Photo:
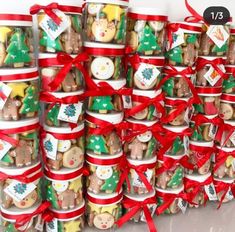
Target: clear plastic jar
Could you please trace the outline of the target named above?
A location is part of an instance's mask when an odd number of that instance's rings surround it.
[[[0,132],[2,135],[0,141],[2,149],[1,155],[0,166],[1,167],[9,168],[9,170],[15,170],[15,168],[20,168],[33,165],[38,161],[39,141],[38,135],[39,131],[39,119],[32,119],[28,120],[22,120],[19,122],[10,122],[6,123],[0,120]],[[11,137],[14,141],[10,141]]]
[[[46,162],[46,166],[54,170],[58,170],[66,168],[69,169],[75,169],[79,167],[83,164],[84,160],[85,146],[85,137],[84,124],[80,124],[80,125],[72,130],[70,127],[66,128],[60,128],[44,126],[45,137],[43,140],[43,147],[40,148],[43,149],[42,154],[45,155],[44,159]]]
[[[233,28],[231,28],[230,33],[229,45],[228,49],[227,58],[227,64],[231,65],[235,65],[235,29]]]
[[[22,119],[33,118],[38,117],[39,105],[39,80],[38,73],[36,68],[31,68],[29,69],[4,69],[0,70],[0,77],[2,93],[4,96],[0,103],[0,120],[7,121],[17,121]]]
[[[1,179],[0,185],[1,197],[0,199],[2,208],[7,209],[12,213],[20,209],[21,210],[28,209],[32,207],[41,203],[42,199],[42,179],[41,179],[43,175],[42,171],[42,167],[40,163],[38,163],[33,166],[25,168],[17,169],[10,169],[0,168],[0,173],[5,177]]]
[[[80,167],[75,170],[66,169],[57,171],[52,170],[49,172],[46,168],[45,171],[45,177],[46,196],[47,200],[51,203],[51,208],[57,210],[69,210],[74,209],[80,205],[83,201],[83,184],[82,179],[83,171],[83,167]]]
[[[1,32],[0,55],[0,68],[16,68],[31,67],[35,67],[34,46],[33,30],[32,27],[33,25],[32,20],[32,16],[28,15],[6,14],[1,14],[0,27]]]
[[[52,90],[49,84],[56,79],[57,75],[59,74],[66,64],[61,64],[58,59],[56,54],[40,53],[39,56],[40,78],[41,76],[41,87],[42,91],[48,91],[50,92]],[[62,82],[59,86],[54,92],[66,92],[64,93],[75,92],[84,89],[85,85],[82,73],[75,67],[73,66],[70,70],[66,75],[66,76]],[[75,55],[71,57],[75,58]]]
[[[80,231],[84,229],[85,224],[85,220],[84,216],[85,212],[85,202],[83,201],[78,207],[72,210],[58,211],[54,210],[50,210],[50,212],[54,217],[52,221],[46,223],[46,231],[51,232],[56,231],[54,232],[59,231],[61,230],[66,232],[71,231],[71,232]]]
[[[166,44],[165,40],[166,38],[166,29],[168,18],[165,11],[159,7],[157,8],[133,7],[129,9],[128,15],[127,38],[127,45],[131,47],[134,53],[136,52],[142,55],[149,56],[159,56],[164,55]]]
[[[122,150],[122,144],[121,140],[120,135],[118,132],[120,128],[119,127],[119,126],[123,119],[123,113],[109,114],[104,115],[96,113],[89,112],[87,110],[86,122],[88,123],[86,124],[88,129],[86,135],[86,150],[91,154],[106,156],[110,157],[110,155],[114,155],[119,154]]]
[[[200,44],[201,30],[202,25],[198,23],[176,22],[172,22],[168,24],[168,37],[170,34],[172,42],[169,45],[169,49],[167,53],[166,54],[167,63],[174,66],[178,65],[179,66],[190,66],[192,67],[195,63],[197,59]],[[175,31],[177,27],[178,31]],[[169,37],[168,39],[168,44],[169,42]]]
[[[120,177],[120,161],[121,157],[123,154],[121,153],[117,155],[113,155],[108,157],[103,157],[87,153],[86,157],[86,161],[88,166],[89,171],[89,175],[87,178],[87,191],[96,194],[111,194],[116,192],[117,185],[119,181]]]
[[[230,94],[223,94],[221,95],[220,104],[220,108],[219,115],[221,119],[228,121],[235,121],[235,96]]]
[[[148,56],[150,57],[142,56],[135,55],[133,56],[129,56],[129,60],[127,68],[127,85],[128,87],[142,90],[154,90],[157,86],[158,85],[160,80],[159,78],[161,75],[165,62],[165,58],[163,57],[158,57]]]
[[[229,44],[230,27],[228,24],[224,25],[212,25],[208,26],[205,24],[203,24],[202,29],[202,33],[201,40],[200,44],[199,55],[206,56],[215,56],[219,57],[226,56],[228,50]]]
[[[125,44],[126,38],[126,19],[128,4],[128,0],[113,1],[115,0],[102,1],[94,0],[90,0],[86,2],[84,10],[84,23],[85,37],[85,41],[104,43],[119,44]]]
[[[223,93],[230,94],[235,94],[235,66],[229,65],[225,65],[226,72],[227,78],[223,80]]]
[[[116,226],[115,222],[122,216],[122,207],[121,202],[123,197],[122,193],[116,193],[108,195],[109,196],[102,194],[97,195],[89,192],[88,193],[86,197],[87,201],[87,212],[86,210],[87,220],[88,226],[96,229],[105,230],[114,229]]]

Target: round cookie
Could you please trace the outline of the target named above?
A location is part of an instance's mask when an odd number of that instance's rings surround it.
[[[89,3],[88,8],[88,13],[93,16],[97,15],[103,8],[105,6],[102,4]]]
[[[102,230],[106,230],[112,228],[112,226],[113,226],[115,222],[114,218],[111,214],[107,213],[100,213],[102,214],[97,214],[94,218],[94,219],[93,223],[95,227]]]
[[[80,166],[80,164],[82,164],[84,160],[84,155],[82,151],[79,147],[75,147],[71,148],[71,149],[64,153],[63,158],[63,166],[67,168],[76,168]]]
[[[220,113],[219,113],[221,118],[224,120],[228,120],[232,119],[233,115],[233,107],[229,104],[225,103],[221,103],[220,106]]]
[[[143,143],[148,142],[151,140],[152,136],[152,132],[150,131],[148,131],[143,134],[137,136],[137,139],[141,142]]]
[[[64,152],[68,151],[71,147],[71,141],[69,140],[59,140],[58,143],[57,150],[60,152]]]
[[[66,181],[53,181],[52,183],[52,187],[58,192],[63,192],[68,189],[69,185],[70,184]]]
[[[157,83],[158,79],[156,77],[155,80],[150,84],[152,85],[145,85],[139,81],[139,79],[136,73],[137,73],[137,71],[134,75],[134,80],[135,86],[139,89],[144,90],[148,90],[153,88]]]
[[[101,179],[102,180],[106,180],[110,178],[112,176],[113,172],[112,168],[110,167],[98,166],[96,170],[96,173],[97,177]]]
[[[155,31],[161,31],[163,29],[164,25],[164,23],[157,21],[149,21],[149,26]]]
[[[139,112],[132,116],[134,119],[141,120],[145,119],[148,115],[148,110],[146,107],[145,109]],[[136,102],[134,102],[132,103],[133,107],[140,105],[142,103]]]
[[[204,140],[210,142],[208,141],[212,141],[212,139],[209,135],[210,128],[210,124],[208,125],[206,125],[204,126],[202,135]]]
[[[175,118],[175,119],[168,123],[171,125],[176,126],[180,126],[184,124],[185,122],[185,112],[182,113]],[[177,109],[173,109],[169,111],[169,115],[175,111]]]
[[[38,196],[36,190],[33,190],[33,191],[20,201],[17,201],[13,199],[13,202],[16,207],[22,209],[24,209],[32,207],[36,202],[38,198]]]
[[[128,33],[127,36],[127,42],[130,47],[135,51],[137,50],[138,46],[138,36],[136,32],[134,31],[132,31]]]
[[[146,24],[146,21],[142,20],[137,20],[135,24],[134,29],[136,32],[141,32],[144,28]]]
[[[92,75],[96,78],[100,80],[105,80],[110,79],[113,75],[115,70],[113,61],[109,58],[105,57],[98,57],[94,59],[91,64],[91,69]]]

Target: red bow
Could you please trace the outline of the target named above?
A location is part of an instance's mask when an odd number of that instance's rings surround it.
[[[58,26],[62,22],[61,18],[54,12],[54,10],[59,8],[59,4],[57,3],[52,3],[46,6],[44,6],[36,4],[30,8],[30,14],[32,15],[36,14],[40,11],[43,10],[49,17],[53,19],[53,20]]]
[[[215,161],[214,172],[223,164],[224,164],[229,156],[233,156],[231,157],[235,158],[235,151],[231,152],[226,152],[222,150],[219,150],[218,148],[218,152],[215,157]]]
[[[126,214],[117,221],[116,224],[120,227],[127,222],[132,218],[141,210],[143,210],[150,232],[157,232],[151,214],[149,210],[148,205],[152,204],[156,204],[156,196],[149,198],[141,202],[133,200],[125,197],[122,203],[124,208],[129,210]]]
[[[222,123],[218,129],[215,140],[219,142],[222,143],[223,134],[226,132],[227,133],[225,138],[223,142],[224,143],[220,145],[223,147],[225,145],[230,138],[234,132],[235,130],[235,126],[233,126],[229,124]]]
[[[195,128],[198,129],[198,127],[202,125],[203,124],[209,123],[217,126],[221,126],[223,124],[223,120],[220,117],[208,118],[205,116],[201,114],[198,114],[192,117],[192,121],[195,122]]]

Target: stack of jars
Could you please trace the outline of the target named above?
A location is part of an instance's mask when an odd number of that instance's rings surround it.
[[[186,197],[184,186],[184,176],[185,168],[188,167],[189,137],[191,135],[190,122],[193,112],[193,103],[200,102],[199,98],[194,87],[195,62],[197,61],[201,32],[201,24],[196,23],[176,22],[169,22],[167,28],[168,29],[167,40],[166,65],[163,72],[163,76],[159,86],[161,87],[166,96],[165,102],[166,114],[161,121],[165,130],[164,134],[165,136],[162,146],[158,153],[158,159],[156,171],[156,183],[158,204],[157,213],[159,215],[163,213],[170,214],[174,214],[180,211],[184,212],[188,205],[185,203]]]
[[[125,100],[131,93],[126,87],[125,70],[125,49],[126,21],[128,4],[128,0],[122,0],[118,1],[112,0],[105,1],[95,0],[87,0],[84,9],[84,31],[85,35],[84,50],[89,58],[86,64],[86,68],[92,88],[87,92],[88,100],[86,110],[86,163],[89,174],[86,181],[87,191],[87,219],[88,226],[98,229],[107,230],[112,229],[116,226],[115,222],[122,216],[122,209],[121,202],[123,197],[122,188],[116,189],[121,175],[120,164],[123,155],[121,135],[121,130],[123,123],[124,109],[123,105]]]
[[[87,56],[82,51],[83,47],[82,38],[82,8],[76,5],[68,5],[62,3],[52,3],[46,6],[35,5],[31,7],[31,14],[37,14],[37,18],[39,39],[39,65],[41,81],[41,89],[40,98],[42,109],[42,129],[40,135],[40,146],[45,168],[44,172],[45,176],[45,195],[47,200],[51,205],[50,210],[54,216],[53,220],[46,224],[46,231],[58,231],[54,228],[61,228],[65,231],[81,230],[84,226],[84,214],[83,179],[84,168],[83,167],[85,150],[84,107],[84,98],[86,72],[84,71],[83,62],[87,60]]]
[[[42,212],[42,208],[48,208],[48,203],[42,203],[41,189],[42,185],[42,176],[43,174],[41,165],[39,161],[39,119],[38,115],[39,109],[39,77],[35,63],[32,26],[32,17],[27,15],[0,14],[0,52],[1,56],[0,61],[0,156],[0,183],[1,193],[0,197],[1,215],[1,231],[13,231],[24,230],[31,231],[36,225],[40,226],[40,218],[39,216]],[[25,214],[23,219],[21,214]]]

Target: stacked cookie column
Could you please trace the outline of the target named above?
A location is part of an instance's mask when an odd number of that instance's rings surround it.
[[[84,107],[85,75],[83,64],[87,57],[82,52],[82,8],[75,5],[66,5],[53,3],[47,6],[35,5],[31,7],[31,14],[37,14],[39,37],[39,63],[41,82],[41,89],[40,98],[42,109],[42,129],[40,135],[40,146],[45,168],[45,192],[46,198],[51,204],[50,209],[55,217],[51,222],[46,224],[46,231],[56,231],[63,227],[63,231],[70,231],[81,230],[84,226],[84,221],[85,205],[83,195],[83,168],[85,148]],[[48,14],[53,11],[55,14]]]
[[[86,162],[89,172],[86,183],[87,189],[87,220],[88,226],[103,230],[113,229],[117,220],[121,217],[122,213],[121,201],[123,197],[122,189],[117,190],[117,186],[121,175],[120,164],[123,154],[121,136],[121,130],[124,113],[123,112],[123,96],[130,94],[130,90],[125,88],[126,84],[124,71],[125,63],[125,46],[126,20],[128,1],[123,0],[119,1],[89,1],[86,1],[84,11],[84,24],[85,38],[84,49],[89,58],[88,62],[86,62],[86,69],[89,74],[89,82],[92,87],[87,93],[88,98],[86,116]]]
[[[157,214],[173,214],[178,213],[181,209],[183,213],[187,207],[187,205],[183,203],[186,199],[184,192],[184,171],[187,164],[189,145],[189,136],[191,135],[191,131],[189,127],[191,118],[193,113],[193,103],[200,102],[193,84],[194,80],[195,68],[199,47],[201,32],[201,25],[196,23],[174,22],[168,23],[168,37],[167,39],[168,43],[166,55],[166,64],[163,77],[159,85],[162,89],[166,96],[165,102],[166,114],[161,121],[165,129],[164,134],[165,137],[161,148],[158,153],[158,159],[156,173],[156,182],[158,205]]]
[[[152,216],[155,212],[156,208],[155,183],[155,170],[157,159],[157,151],[159,147],[159,140],[161,128],[159,124],[159,120],[165,113],[163,101],[164,97],[161,90],[156,90],[161,76],[163,67],[165,63],[164,53],[165,49],[165,42],[167,19],[166,13],[158,9],[142,8],[130,8],[128,14],[127,41],[128,51],[131,52],[128,56],[127,69],[127,84],[133,91],[130,104],[126,107],[125,115],[126,117],[126,127],[124,137],[124,146],[125,160],[122,166],[123,170],[120,183],[124,183],[125,196],[123,203],[126,212],[123,219],[118,222],[119,227],[128,220],[132,220],[135,222],[146,221],[145,213],[142,208],[146,206]],[[143,202],[136,214],[131,216],[136,205],[141,205],[140,201]],[[149,226],[152,222],[148,220],[147,222]]]
[[[41,191],[43,174],[39,156],[39,119],[38,115],[39,107],[39,77],[35,62],[34,53],[32,25],[32,17],[27,15],[0,14],[0,52],[1,56],[0,61],[0,149],[0,181],[1,195],[0,199],[1,211],[1,231],[32,230],[40,221],[39,215],[41,207],[48,207],[42,204],[42,198]],[[24,214],[24,219],[20,216]],[[33,218],[32,214],[36,215]]]

